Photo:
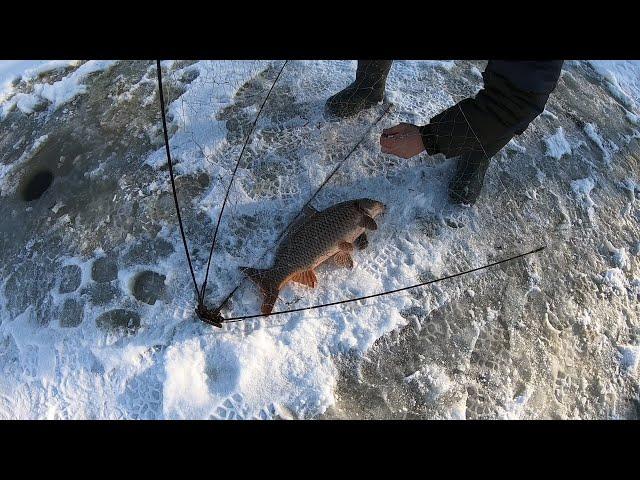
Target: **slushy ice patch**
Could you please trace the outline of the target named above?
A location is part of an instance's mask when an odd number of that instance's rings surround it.
[[[124,330],[130,333],[135,332],[140,326],[140,317],[136,312],[124,309],[114,309],[101,314],[96,320],[96,324],[100,329],[108,331]]]
[[[60,325],[63,327],[73,327],[78,326],[82,322],[83,318],[84,310],[83,305],[79,303],[74,299],[67,299],[64,303],[60,315]]]
[[[135,276],[132,287],[132,292],[135,298],[145,303],[152,305],[161,297],[164,292],[165,283],[166,276],[152,271],[144,271]]]
[[[111,281],[116,279],[118,272],[117,267],[114,261],[107,257],[102,257],[95,260],[92,266],[91,275],[92,279],[96,282],[101,283],[107,283]]]

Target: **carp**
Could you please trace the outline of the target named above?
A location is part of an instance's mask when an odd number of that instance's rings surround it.
[[[267,269],[241,268],[242,272],[258,286],[264,297],[261,312],[266,315],[271,313],[280,292],[289,282],[295,282],[314,288],[317,284],[315,269],[320,265],[330,260],[338,265],[349,269],[353,268],[353,260],[351,254],[355,248],[362,249],[368,245],[365,230],[377,230],[375,218],[386,210],[385,205],[378,201],[366,198],[342,202],[321,211],[306,207],[298,219],[293,222],[276,250],[273,266]]]

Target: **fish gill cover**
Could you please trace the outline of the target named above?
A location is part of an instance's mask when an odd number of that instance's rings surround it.
[[[211,263],[206,299],[212,306],[240,284],[222,313],[227,317],[260,313],[260,292],[244,279],[240,267],[269,268],[279,236],[336,167],[340,167],[311,202],[319,210],[346,200],[369,197],[388,206],[365,250],[355,252],[353,270],[321,265],[315,290],[293,283],[282,291],[276,309],[294,309],[396,289],[474,268],[547,244],[545,253],[418,289],[366,301],[227,324],[220,331],[196,320],[194,291],[177,227],[163,139],[154,62],[60,62],[6,84],[2,93],[0,189],[3,199],[0,353],[0,416],[7,418],[624,418],[638,416],[638,254],[640,250],[639,228],[637,63],[568,62],[544,113],[492,159],[479,202],[472,207],[453,206],[446,195],[456,160],[423,154],[408,160],[379,153],[380,130],[401,122],[427,124],[432,116],[481,89],[483,61],[395,61],[387,82],[386,102],[347,120],[324,115],[325,100],[353,80],[355,62],[294,60],[286,64],[275,61],[164,61],[162,66],[170,145],[185,230],[197,280],[202,284],[214,228],[241,151],[248,140],[230,190]],[[27,201],[24,190],[35,181],[39,197]]]

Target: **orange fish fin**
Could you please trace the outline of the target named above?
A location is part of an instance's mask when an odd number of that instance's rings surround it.
[[[270,314],[273,310],[275,304],[278,298],[279,290],[275,289],[268,292],[264,292],[265,296],[263,303],[261,307],[261,313],[265,315]]]
[[[242,267],[241,271],[255,283],[259,288],[264,297],[264,300],[261,309],[261,314],[268,314],[272,311],[279,294],[278,286],[274,285],[269,275],[270,270]]]
[[[299,272],[293,275],[290,279],[292,281],[313,288],[317,285],[317,278],[313,270],[307,270],[305,271]]]
[[[343,252],[351,253],[354,249],[354,245],[351,243],[343,241],[340,241],[338,245],[339,249]]]
[[[303,272],[297,272],[291,276],[289,280],[296,283],[305,284],[303,280],[304,280],[303,274],[305,273]]]
[[[339,266],[347,268],[352,269],[354,264],[352,258],[350,254],[343,251],[340,251],[332,257],[334,262]]]
[[[363,217],[361,221],[360,226],[365,228],[369,230],[377,230],[378,227],[374,219],[367,215],[363,215]]]

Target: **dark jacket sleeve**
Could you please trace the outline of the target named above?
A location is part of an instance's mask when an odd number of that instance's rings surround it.
[[[448,157],[453,157],[472,150],[484,151],[487,157],[493,156],[516,134],[522,133],[528,126],[543,110],[550,94],[556,86],[561,71],[562,61],[519,62],[515,61],[489,61],[487,67],[483,73],[484,87],[474,98],[467,98],[432,118],[429,124],[420,128],[425,148],[430,155],[441,153]]]

